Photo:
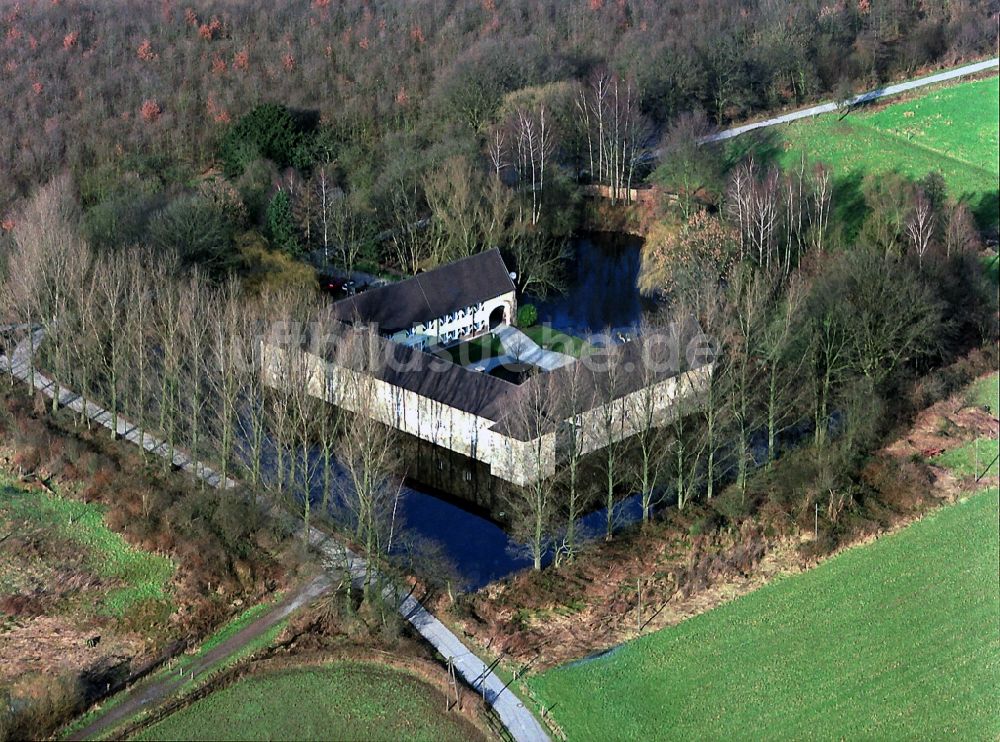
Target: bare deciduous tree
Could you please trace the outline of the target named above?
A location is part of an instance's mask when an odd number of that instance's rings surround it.
[[[758,352],[761,334],[765,325],[770,294],[768,282],[763,272],[744,267],[734,275],[729,291],[730,295],[729,311],[731,316],[728,339],[726,343],[728,349],[726,367],[731,375],[732,414],[735,425],[735,447],[737,463],[737,484],[742,494],[746,492],[748,471],[752,459],[751,436],[758,423],[757,388],[761,381],[761,364]]]
[[[528,221],[536,225],[541,218],[543,198],[544,194],[546,169],[554,148],[553,125],[549,114],[544,104],[540,104],[537,110],[519,109],[514,113],[510,125],[514,154],[514,168],[522,190],[526,190],[530,195],[531,206]]]
[[[601,400],[595,411],[594,424],[588,432],[594,441],[590,447],[600,451],[603,479],[602,487],[605,506],[605,539],[611,541],[616,521],[616,505],[615,498],[623,477],[622,464],[622,433],[624,422],[624,409],[621,392],[626,372],[622,360],[621,350],[612,343],[601,351],[599,370],[595,375],[595,387]],[[609,328],[604,334],[608,338],[613,337]]]
[[[386,542],[395,500],[399,490],[399,444],[394,431],[379,421],[378,408],[380,404],[376,379],[385,363],[384,344],[372,327],[356,327],[343,331],[336,350],[338,367],[350,370],[339,375],[339,387],[335,392],[344,408],[351,411],[345,415],[337,447],[338,459],[346,474],[340,490],[340,501],[354,522],[356,539],[369,559],[375,559]],[[366,581],[366,592],[371,592],[372,583],[370,573]]]
[[[797,317],[801,310],[805,294],[801,280],[793,279],[787,287],[784,298],[771,314],[757,340],[761,360],[766,380],[766,420],[768,444],[767,451],[768,466],[775,459],[777,452],[777,436],[791,417],[800,381],[800,373],[803,360],[802,356],[793,352],[794,332]]]
[[[515,466],[529,474],[527,483],[522,486],[510,485],[505,487],[505,498],[511,518],[511,524],[515,538],[525,543],[535,570],[541,570],[542,560],[551,542],[555,504],[555,448],[557,420],[552,419],[553,410],[558,408],[557,391],[550,375],[522,384],[517,398],[505,421],[514,438],[521,440],[515,444]]]
[[[552,402],[558,403],[563,419],[556,440],[561,452],[561,470],[559,480],[562,492],[561,503],[565,525],[562,531],[561,542],[556,545],[555,559],[557,566],[565,559],[572,559],[577,550],[579,538],[577,521],[586,511],[593,499],[593,488],[583,473],[585,447],[587,443],[581,412],[585,408],[589,386],[586,378],[589,373],[583,363],[574,363],[560,371],[558,385],[551,394]]]
[[[97,324],[95,328],[98,333],[97,347],[101,361],[101,372],[105,382],[106,395],[112,420],[111,435],[116,436],[122,390],[124,357],[123,350],[123,330],[125,319],[127,269],[120,255],[107,255],[98,260],[93,271],[93,292],[97,299],[96,306],[99,311]]]
[[[487,152],[490,163],[497,180],[501,180],[504,172],[510,164],[508,150],[508,134],[504,127],[498,126],[492,129],[487,140]]]
[[[83,249],[79,234],[79,214],[69,175],[64,174],[55,178],[32,195],[14,217],[13,250],[8,259],[9,274],[4,286],[3,303],[8,314],[31,328],[40,323],[43,328],[51,329],[57,307],[63,304],[63,297],[68,288],[69,270],[79,275],[79,266],[74,264]],[[34,348],[29,343],[27,359],[30,371],[35,370]]]
[[[936,221],[933,205],[924,190],[918,187],[914,191],[912,199],[912,207],[906,220],[905,227],[911,246],[918,258],[918,262],[922,264],[925,256],[929,251],[932,245]]]
[[[811,243],[816,252],[821,253],[825,250],[825,240],[828,229],[830,215],[831,211],[833,187],[831,171],[822,165],[817,165],[813,170],[811,181],[811,201],[812,211],[810,229]]]
[[[973,217],[967,205],[959,203],[952,206],[948,211],[948,219],[944,237],[946,255],[950,257],[955,254],[977,251],[980,246],[980,236]]]
[[[631,403],[627,411],[628,417],[634,420],[636,455],[632,459],[630,468],[633,472],[633,485],[640,494],[643,523],[649,523],[655,490],[659,486],[668,448],[666,444],[663,427],[666,417],[664,410],[669,402],[667,391],[660,383],[663,370],[677,361],[672,356],[677,348],[672,347],[670,330],[661,314],[652,322],[645,320],[639,332],[642,346],[642,357],[640,361],[641,386],[631,397]]]
[[[392,192],[390,214],[389,213],[390,228],[388,239],[398,264],[403,271],[413,275],[419,271],[422,265],[430,256],[431,251],[429,241],[422,227],[422,219],[419,209],[419,200],[413,189],[402,183],[398,183]]]
[[[612,202],[628,198],[637,166],[641,161],[649,135],[649,125],[639,108],[639,95],[633,80],[624,80],[606,70],[598,70],[592,76],[588,84],[580,89],[576,103],[582,126],[586,133],[589,165],[592,179],[609,186]]]

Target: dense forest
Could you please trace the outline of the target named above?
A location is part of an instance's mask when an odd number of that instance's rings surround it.
[[[7,2],[0,20],[4,135],[0,144],[0,215],[9,231],[17,200],[68,167],[85,210],[87,236],[97,247],[148,242],[222,271],[230,266],[239,246],[242,264],[266,260],[265,245],[287,252],[352,245],[338,260],[349,265],[364,257],[405,270],[466,251],[472,242],[525,242],[531,255],[576,227],[572,184],[586,178],[624,187],[640,174],[644,151],[685,112],[698,111],[714,126],[760,112],[862,88],[930,66],[953,63],[994,49],[998,3],[952,0],[697,2],[612,0],[372,3],[363,1],[294,3],[163,2],[138,4],[125,14],[115,2]],[[545,260],[521,267],[526,281],[543,290],[549,278]],[[407,233],[430,212],[441,227],[416,245]],[[492,171],[531,196],[522,204],[485,178]],[[389,228],[394,237],[375,248],[372,236]]]
[[[521,620],[533,607],[577,603],[575,569],[595,564],[604,582],[621,563],[685,599],[728,575],[752,576],[763,554],[790,537],[805,564],[930,508],[928,453],[893,459],[884,450],[926,408],[945,399],[967,407],[962,388],[998,363],[996,179],[971,192],[940,169],[893,170],[892,154],[870,146],[887,169],[854,172],[765,132],[721,146],[704,146],[705,136],[734,122],[820,100],[846,101],[852,92],[996,53],[1000,0],[297,0],[174,0],[124,4],[110,0],[0,0],[0,347],[138,430],[163,440],[164,460],[138,453],[105,461],[90,423],[42,397],[0,396],[0,424],[20,476],[84,481],[132,543],[179,559],[186,631],[199,636],[230,610],[212,596],[270,592],[300,564],[291,524],[257,509],[276,502],[305,527],[330,528],[378,568],[345,606],[394,643],[400,620],[378,580],[411,578],[454,619],[491,634],[484,644],[513,656],[546,636]],[[340,391],[360,414],[335,413],[310,393],[314,370],[301,348],[336,337],[337,359],[378,372],[372,327],[346,333],[317,282],[400,278],[499,245],[522,300],[517,324],[534,330],[545,294],[566,289],[573,235],[590,230],[639,233],[635,299],[643,318],[618,344],[579,339],[581,360],[504,411],[531,430],[578,409],[587,364],[605,367],[607,387],[593,431],[567,425],[565,461],[546,476],[540,445],[527,486],[499,485],[505,528],[535,568],[476,595],[461,595],[461,573],[442,549],[396,523],[407,464],[400,435],[375,422],[373,372]],[[696,321],[714,362],[695,407],[661,421],[652,380],[637,395],[638,430],[624,442],[616,432],[629,414],[619,390],[631,348]],[[166,478],[178,450],[237,481],[246,503]],[[17,720],[27,737],[45,735],[84,700],[71,676],[50,707],[40,703]],[[682,562],[644,574],[649,543],[676,548]],[[976,127],[965,127],[965,165],[996,145]],[[634,626],[629,599],[611,599],[595,614]],[[622,501],[638,495],[641,525],[622,526]],[[988,117],[952,101],[958,116],[996,130]],[[583,516],[601,511],[599,534],[583,528]],[[640,620],[645,588],[629,573]]]

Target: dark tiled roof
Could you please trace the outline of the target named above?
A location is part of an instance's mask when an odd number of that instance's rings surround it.
[[[669,327],[681,354],[671,360],[663,356],[665,346],[652,346],[644,337],[599,351],[598,364],[572,363],[549,372],[539,372],[520,385],[460,366],[436,356],[354,328],[343,326],[334,345],[327,349],[326,358],[356,370],[369,369],[380,379],[438,402],[496,422],[492,429],[526,441],[572,415],[595,408],[606,399],[620,398],[645,386],[703,365],[702,361],[689,362],[685,354],[689,342],[702,332],[698,323],[692,319],[682,325]],[[371,339],[371,351],[357,356],[358,338]],[[655,369],[647,365],[649,358],[657,362]]]
[[[701,335],[701,327],[693,317],[684,322],[663,328],[660,333],[598,350],[593,363],[579,362],[566,365],[549,372],[539,373],[510,392],[498,408],[501,413],[492,429],[522,440],[528,440],[576,414],[592,410],[607,401],[617,399],[691,369],[705,365],[707,359],[693,358],[693,364],[687,357],[688,344]],[[673,338],[673,344],[663,344],[664,333]],[[670,353],[671,347],[678,350],[675,358]]]
[[[392,333],[409,328],[418,323],[429,321],[455,311],[516,290],[498,249],[493,249],[465,258],[397,283],[364,292],[335,303],[333,307],[334,318],[346,322],[360,321],[377,325],[381,332]]]

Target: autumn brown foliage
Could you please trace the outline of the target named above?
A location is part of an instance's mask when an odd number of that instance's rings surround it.
[[[0,152],[0,214],[7,213],[11,196],[22,195],[67,163],[79,173],[97,163],[136,163],[162,178],[166,160],[194,169],[206,166],[222,127],[280,91],[281,101],[293,108],[315,110],[338,132],[342,149],[365,152],[369,175],[387,167],[403,174],[410,154],[467,134],[455,128],[489,116],[508,92],[559,80],[587,80],[594,69],[609,69],[634,82],[643,112],[662,123],[680,111],[701,107],[719,122],[740,117],[751,111],[806,101],[828,92],[842,79],[864,87],[930,64],[948,63],[993,49],[996,8],[968,3],[888,3],[880,12],[861,13],[855,3],[690,3],[643,0],[616,2],[511,0],[505,3],[465,1],[294,3],[193,1],[188,5],[139,3],[125,13],[111,0],[72,0],[56,3],[37,1],[6,4],[0,18],[0,89],[5,101],[0,117],[4,137]],[[157,102],[164,127],[150,130],[148,101]]]

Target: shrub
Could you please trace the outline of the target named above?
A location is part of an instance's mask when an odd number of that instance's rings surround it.
[[[737,524],[752,513],[752,499],[749,495],[743,496],[738,487],[732,486],[725,490],[711,501],[712,506],[716,512],[732,524]]]
[[[880,455],[872,458],[863,468],[860,476],[862,484],[872,489],[881,503],[899,512],[908,512],[920,506],[931,489],[931,474],[918,456],[918,461],[908,460],[899,461],[889,456]]]
[[[165,251],[175,251],[185,263],[198,265],[213,270],[221,270],[234,254],[233,243],[234,225],[228,215],[219,205],[200,195],[188,195],[175,199],[152,218],[149,229],[149,236],[153,246]]]
[[[219,536],[231,553],[242,556],[248,555],[250,547],[250,536],[259,524],[259,512],[254,505],[244,500],[233,497],[224,497],[219,499],[212,517],[212,524],[217,530]]]
[[[235,181],[235,185],[243,202],[247,214],[251,222],[258,224],[262,223],[269,201],[272,184],[279,179],[279,172],[277,168],[271,161],[258,157],[249,163],[240,177]]]
[[[316,273],[310,266],[303,262],[295,260],[284,253],[278,253],[268,250],[262,236],[256,232],[249,232],[239,238],[240,273],[243,277],[243,285],[249,295],[271,290],[300,289],[304,291],[314,290],[318,288]]]
[[[517,325],[520,327],[530,327],[536,324],[538,320],[538,315],[536,307],[531,304],[525,304],[520,306],[517,312]]]
[[[279,250],[291,256],[296,256],[302,251],[292,211],[291,203],[288,193],[283,190],[278,190],[273,196],[267,208],[266,217],[266,227],[267,237],[273,249]]]
[[[24,473],[32,473],[36,471],[40,464],[41,458],[41,454],[36,446],[28,445],[16,451],[13,457],[13,463],[17,470]]]
[[[88,208],[84,216],[84,230],[91,244],[101,249],[109,249],[120,246],[138,244],[142,242],[145,237],[149,215],[156,204],[156,195],[150,192],[151,187],[142,181],[130,179],[124,181],[115,193]]]
[[[692,536],[698,536],[707,534],[716,530],[717,526],[717,519],[712,514],[696,518],[689,528],[689,534]]]
[[[78,679],[67,673],[59,674],[47,673],[36,675],[27,675],[18,680],[6,697],[0,697],[0,702],[6,701],[10,714],[4,722],[9,739],[40,739],[48,737],[58,726],[66,722],[71,716],[79,711],[82,699],[82,691]]]

